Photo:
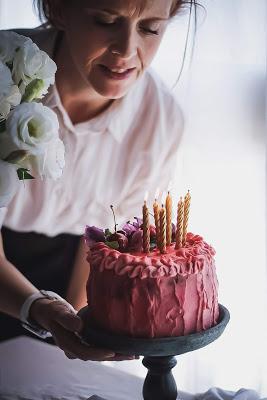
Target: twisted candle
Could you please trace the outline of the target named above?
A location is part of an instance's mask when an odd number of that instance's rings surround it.
[[[160,210],[159,218],[160,220],[160,246],[159,248],[161,253],[165,253],[166,251],[166,212],[163,204],[162,207]]]
[[[175,248],[178,249],[182,247],[183,235],[184,216],[184,204],[182,198],[183,197],[180,197],[180,201],[178,203],[177,217],[176,236],[176,244]]]
[[[149,253],[150,249],[150,231],[149,216],[149,212],[145,199],[143,207],[143,250],[145,253]]]
[[[160,233],[159,216],[159,205],[157,201],[157,199],[156,197],[153,206],[154,216],[156,231],[156,240],[157,246],[159,249],[160,245]]]
[[[169,245],[171,244],[172,240],[172,198],[169,191],[168,192],[166,199],[166,204],[165,202],[166,208],[166,244]]]
[[[182,244],[185,245],[187,232],[188,226],[189,215],[190,207],[191,198],[189,190],[184,199],[184,216],[183,231],[183,235]]]

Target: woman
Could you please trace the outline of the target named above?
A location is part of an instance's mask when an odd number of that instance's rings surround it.
[[[39,0],[37,4],[40,12],[44,11],[48,22],[45,26],[32,30],[16,31],[29,37],[53,58],[57,65],[56,84],[42,101],[59,115],[60,135],[66,146],[66,164],[62,178],[58,182],[33,180],[18,192],[8,208],[2,214],[2,238],[0,278],[0,310],[10,316],[1,315],[1,339],[24,333],[17,319],[25,320],[37,334],[43,328],[52,333],[54,340],[65,352],[68,357],[95,360],[122,359],[109,350],[88,347],[81,343],[75,333],[80,331],[83,322],[73,312],[68,304],[45,293],[40,293],[39,289],[52,290],[63,297],[78,310],[86,304],[85,284],[88,277],[88,266],[86,262],[86,251],[82,238],[85,224],[107,227],[111,225],[112,217],[108,206],[113,203],[118,221],[125,221],[139,214],[145,190],[149,190],[153,197],[158,185],[164,191],[171,179],[183,124],[180,110],[173,97],[148,67],[156,53],[168,24],[186,3],[195,6],[195,1],[173,0],[78,0]]]

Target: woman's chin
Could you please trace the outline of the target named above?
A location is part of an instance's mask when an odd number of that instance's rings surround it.
[[[130,85],[129,85],[121,87],[110,87],[109,85],[105,86],[97,87],[95,86],[94,88],[97,93],[103,97],[107,98],[108,99],[118,99],[124,97],[129,91],[133,85],[134,84]]]

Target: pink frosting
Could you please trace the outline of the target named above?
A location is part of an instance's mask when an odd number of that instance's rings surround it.
[[[91,253],[89,258],[92,265],[98,265],[102,273],[105,270],[113,270],[118,275],[122,275],[126,274],[131,278],[135,278],[138,276],[141,278],[153,277],[152,278],[167,276],[174,276],[179,275],[184,276],[201,271],[203,269],[205,262],[211,262],[215,253],[214,249],[204,241],[202,237],[188,232],[186,246],[176,250],[174,244],[168,247],[166,254],[162,254],[156,249],[148,254],[142,253],[122,253],[117,250],[112,249],[103,243],[97,243],[91,247]]]
[[[152,337],[179,336],[207,329],[217,323],[219,311],[218,306],[217,290],[218,286],[213,257],[215,253],[214,249],[205,242],[202,237],[188,233],[185,247],[176,250],[174,244],[168,247],[166,254],[161,254],[157,249],[148,254],[140,253],[121,253],[108,247],[103,243],[95,243],[88,252],[88,260],[91,266],[90,276],[87,286],[88,303],[91,317],[99,327],[114,333],[139,337]]]

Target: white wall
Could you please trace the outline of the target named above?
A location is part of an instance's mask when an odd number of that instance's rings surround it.
[[[30,28],[39,25],[39,20],[33,12],[32,1],[30,0],[0,0],[0,29],[6,29],[15,27],[20,28]]]

